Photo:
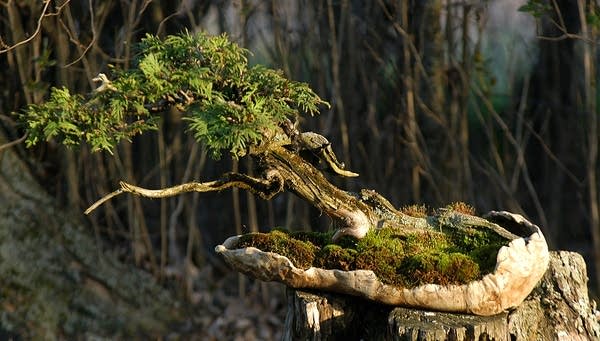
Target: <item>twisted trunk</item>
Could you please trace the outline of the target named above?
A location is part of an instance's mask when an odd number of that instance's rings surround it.
[[[281,146],[273,146],[265,152],[254,156],[258,159],[266,179],[273,181],[283,181],[284,188],[292,192],[332,218],[337,229],[334,240],[346,234],[361,239],[369,229],[387,226],[396,226],[407,232],[412,232],[439,228],[439,217],[414,217],[399,211],[386,199],[375,191],[364,189],[357,193],[348,192],[337,187],[327,180],[323,173],[296,153]],[[453,219],[457,228],[476,227],[481,227],[493,230],[497,233],[509,239],[513,239],[517,237],[488,220],[455,212],[449,212],[445,219]]]

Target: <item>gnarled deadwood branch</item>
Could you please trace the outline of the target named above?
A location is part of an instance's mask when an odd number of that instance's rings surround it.
[[[120,182],[121,188],[105,196],[97,201],[86,210],[85,215],[90,213],[105,202],[118,195],[124,193],[129,193],[150,198],[163,198],[170,197],[190,192],[209,192],[220,191],[229,188],[235,187],[248,190],[267,200],[283,190],[283,179],[275,172],[268,172],[265,179],[251,177],[244,174],[236,173],[227,173],[220,179],[208,182],[194,182],[186,183],[171,187],[160,189],[147,189],[124,182]]]

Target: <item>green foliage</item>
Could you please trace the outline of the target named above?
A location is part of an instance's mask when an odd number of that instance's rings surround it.
[[[69,146],[77,145],[82,141],[88,142],[94,150],[111,150],[120,139],[130,137],[145,130],[157,128],[153,118],[149,117],[147,109],[135,102],[128,100],[126,95],[116,92],[111,95],[111,99],[103,93],[96,95],[88,101],[81,95],[71,94],[67,88],[52,88],[50,98],[46,103],[39,105],[32,105],[19,117],[29,133],[27,140],[28,146],[53,138],[60,140],[64,145]],[[125,122],[125,116],[138,118],[134,121]],[[106,103],[100,102],[104,99],[108,100]],[[136,114],[132,115],[134,109]]]
[[[600,9],[594,6],[593,10],[588,10],[588,12],[586,15],[586,20],[588,24],[589,25],[595,29],[598,30],[600,29]]]
[[[222,150],[227,150],[235,157],[245,154],[249,146],[259,143],[268,131],[275,129],[281,122],[302,112],[313,114],[317,112],[319,104],[326,104],[306,84],[287,80],[281,71],[272,70],[259,65],[250,67],[246,57],[248,52],[229,40],[226,35],[213,36],[203,33],[193,35],[186,32],[161,39],[148,34],[139,44],[135,67],[129,70],[112,70],[112,81],[106,81],[92,93],[86,96],[71,93],[65,88],[53,88],[47,102],[29,106],[20,116],[20,120],[29,133],[27,141],[28,146],[53,138],[68,146],[85,142],[90,144],[93,150],[112,150],[121,139],[128,139],[147,130],[156,129],[162,112],[172,107],[179,109],[189,123],[189,130],[198,142],[205,143],[215,157],[220,157]]]
[[[528,0],[526,4],[522,5],[517,11],[528,13],[534,17],[539,18],[546,15],[552,11],[552,7],[547,1],[533,0]]]

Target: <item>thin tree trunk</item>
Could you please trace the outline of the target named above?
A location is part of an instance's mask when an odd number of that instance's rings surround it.
[[[412,64],[413,59],[410,52],[410,44],[413,44],[413,36],[407,33],[403,38],[402,50],[403,60],[403,78],[405,90],[406,112],[406,128],[407,143],[413,166],[410,171],[412,194],[415,202],[421,202],[421,169],[418,162],[419,158],[420,150],[418,142],[418,127],[415,103],[415,83]],[[409,24],[409,4],[407,2],[401,5],[401,23],[405,31],[409,32],[408,28]]]
[[[598,200],[598,184],[597,180],[598,158],[598,124],[596,98],[596,72],[595,65],[593,61],[595,54],[595,46],[586,42],[582,42],[583,46],[585,105],[586,113],[589,118],[588,129],[588,148],[587,169],[586,169],[589,191],[590,230],[592,238],[593,252],[593,258],[595,269],[596,288],[600,288],[600,208]],[[582,36],[590,39],[594,39],[594,28],[587,25],[586,18],[586,1],[582,0],[578,0],[578,6],[582,32]],[[594,6],[594,2],[590,2],[590,11],[592,11]]]

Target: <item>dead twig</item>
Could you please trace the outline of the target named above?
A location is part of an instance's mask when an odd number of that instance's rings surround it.
[[[0,49],[0,54],[2,54],[10,51],[22,45],[24,45],[30,42],[31,41],[40,33],[43,19],[47,16],[46,14],[51,1],[52,0],[46,0],[44,3],[44,7],[40,16],[37,22],[37,26],[33,34],[29,37],[10,46],[1,50]]]
[[[97,40],[97,34],[95,24],[95,17],[93,7],[92,0],[89,0],[88,3],[90,15],[91,22],[90,25],[92,33],[92,39],[89,44],[88,44],[80,55],[79,57],[64,66],[65,68],[73,65],[82,60],[89,50],[90,50]]]
[[[2,145],[0,145],[0,152],[3,150],[11,147],[21,143],[27,138],[28,134],[27,133],[18,139],[7,143]]]
[[[210,192],[219,191],[230,188],[238,188],[248,190],[259,195],[263,198],[267,200],[283,190],[283,178],[274,172],[270,172],[267,179],[256,178],[238,173],[227,173],[220,179],[208,182],[190,182],[171,187],[153,190],[144,188],[129,184],[125,182],[120,182],[121,188],[103,197],[90,206],[84,213],[87,215],[105,202],[116,196],[126,192],[144,197],[153,198],[166,198],[190,192]]]

